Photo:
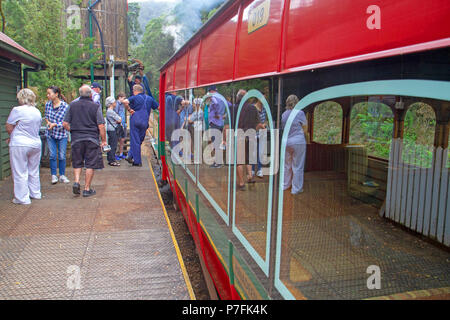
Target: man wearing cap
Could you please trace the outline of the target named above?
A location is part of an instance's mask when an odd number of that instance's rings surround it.
[[[100,94],[103,89],[103,87],[97,82],[93,82],[91,86],[92,92],[92,100],[97,104],[100,106],[101,106],[101,98]]]
[[[158,109],[159,105],[153,98],[145,94],[142,85],[133,85],[133,96],[123,101],[128,111],[131,115],[130,122],[130,148],[126,160],[134,166],[142,166],[141,153],[141,145],[146,135],[146,131],[149,126],[149,117],[152,109]]]

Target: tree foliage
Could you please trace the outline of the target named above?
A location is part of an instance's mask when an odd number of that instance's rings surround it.
[[[159,74],[159,68],[175,53],[174,44],[174,37],[168,33],[164,32],[165,24],[165,15],[151,20],[150,20],[146,27],[141,44],[136,48],[133,55],[144,63],[145,71],[149,77],[150,86],[153,92],[158,92]]]
[[[140,59],[144,64],[146,73],[149,77],[150,85],[152,92],[157,93],[159,89],[159,70],[175,52],[177,46],[179,47],[183,42],[188,40],[216,11],[225,0],[215,0],[207,2],[199,0],[183,0],[165,13],[154,17],[148,21],[140,43],[136,47],[130,46],[131,56]],[[161,3],[151,1],[145,4],[141,4],[143,12],[154,14],[161,8]],[[131,14],[128,15],[130,25],[138,22],[140,9],[134,8]],[[133,33],[134,28],[129,28],[129,38],[132,40],[137,33]],[[135,3],[136,7],[141,6]],[[166,3],[164,8],[168,8]]]
[[[432,107],[424,103],[418,102],[411,105],[408,109],[405,115],[404,124],[403,143],[404,143],[402,155],[403,160],[407,163],[423,167],[431,167],[432,163],[433,155],[436,120],[436,116]]]
[[[331,101],[326,101],[316,106],[314,110],[314,120],[313,141],[324,144],[340,144],[342,136],[342,122],[343,114],[342,107],[338,103]]]
[[[140,7],[139,3],[129,3],[128,7],[128,11],[127,15],[128,19],[128,34],[129,48],[138,44],[139,37],[143,34],[143,31],[139,23]]]
[[[29,85],[38,89],[38,105],[41,109],[46,99],[46,89],[52,85],[59,86],[66,98],[72,98],[82,81],[73,77],[85,72],[90,63],[98,59],[101,54],[97,51],[90,51],[89,46],[93,39],[82,39],[80,30],[67,28],[63,3],[59,0],[8,0],[3,2],[3,8],[6,18],[6,26],[5,33],[45,62],[47,68],[39,72],[30,74]],[[94,53],[92,59],[82,59],[90,53]]]
[[[352,107],[350,125],[350,143],[361,144],[366,146],[369,155],[385,159],[389,159],[390,148],[393,132],[393,122],[394,116],[390,108],[386,105],[381,103],[367,102],[361,102]]]

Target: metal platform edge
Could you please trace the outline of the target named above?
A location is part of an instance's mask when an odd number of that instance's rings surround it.
[[[196,300],[196,298],[192,286],[190,279],[188,275],[187,270],[184,264],[180,249],[177,242],[173,229],[161,196],[152,166],[151,161],[147,155],[147,161],[149,165],[150,171],[152,175],[158,197],[167,223],[168,227],[176,252],[177,256],[183,275],[189,295],[191,300]]]

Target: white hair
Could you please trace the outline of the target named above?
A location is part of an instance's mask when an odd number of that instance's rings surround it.
[[[114,103],[115,102],[116,102],[115,98],[112,96],[110,96],[106,98],[105,103],[106,107],[108,107]]]
[[[36,100],[36,96],[33,91],[27,88],[24,88],[17,93],[17,98],[20,105],[27,105],[34,106],[36,105],[35,100]]]
[[[92,94],[92,89],[87,85],[82,85],[79,90],[79,93],[81,97],[90,97]]]
[[[289,109],[293,109],[295,107],[299,100],[297,96],[293,94],[289,96],[288,97],[286,100],[286,108]]]
[[[133,91],[136,91],[140,93],[145,91],[144,90],[142,86],[138,84],[135,84],[133,87]]]

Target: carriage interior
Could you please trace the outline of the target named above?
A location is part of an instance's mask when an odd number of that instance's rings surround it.
[[[448,215],[449,207],[448,167],[449,109],[447,101],[399,95],[352,95],[314,102],[303,109],[307,119],[310,141],[307,145],[303,193],[293,195],[279,187],[279,167],[283,166],[279,152],[283,143],[280,120],[285,108],[284,102],[289,94],[296,93],[300,98],[305,95],[300,91],[298,77],[284,78],[280,100],[277,79],[257,79],[216,86],[219,91],[232,106],[238,89],[257,90],[262,98],[251,97],[253,105],[260,99],[266,111],[267,137],[267,162],[262,164],[264,177],[255,177],[255,183],[247,183],[244,192],[237,188],[236,164],[231,143],[235,137],[226,133],[222,137],[227,146],[223,152],[224,166],[214,167],[207,163],[195,164],[172,164],[171,170],[188,182],[178,184],[185,194],[200,194],[200,216],[205,229],[216,246],[225,268],[229,269],[227,240],[234,242],[247,266],[246,271],[259,291],[273,296],[272,282],[280,281],[295,299],[356,299],[382,297],[430,288],[449,287],[448,274],[442,272],[450,256],[447,249],[435,245],[443,239],[442,217]],[[383,272],[385,286],[377,290],[368,290],[368,266],[378,266]],[[206,87],[172,93],[187,98],[205,96]],[[205,138],[200,148],[205,155],[209,140]],[[275,274],[263,271],[268,265],[275,266]],[[427,216],[427,210],[436,211],[436,223],[431,216]],[[269,133],[279,131],[279,142]],[[282,214],[281,224],[273,225]],[[171,118],[166,118],[166,126],[170,127]],[[278,247],[274,237],[281,236]],[[166,154],[170,155],[171,149],[168,143]],[[434,196],[428,189],[438,191]],[[170,140],[170,129],[165,138]],[[418,233],[429,237],[418,237]]]

